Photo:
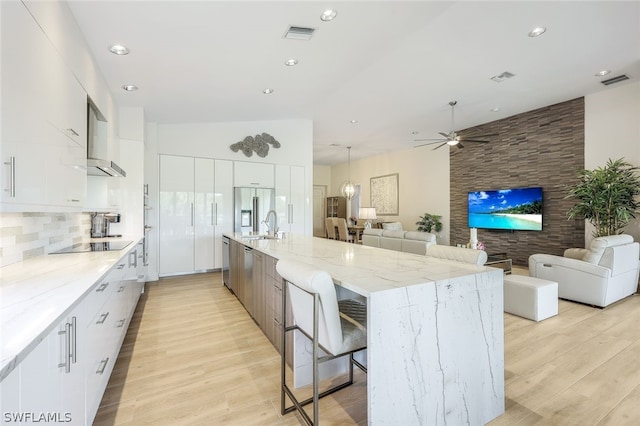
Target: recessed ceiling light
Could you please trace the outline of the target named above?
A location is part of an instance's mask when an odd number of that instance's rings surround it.
[[[286,60],[285,63],[286,66],[294,66],[298,64],[298,60],[294,58],[293,58]]]
[[[546,32],[546,28],[544,27],[535,27],[535,28],[531,30],[528,34],[529,37],[537,37],[545,33]]]
[[[412,135],[416,135],[420,133],[417,131],[412,131],[411,133]]]
[[[336,143],[332,143],[332,144],[329,145],[333,147],[338,147],[342,145]]]
[[[134,85],[123,85],[122,88],[123,89],[126,91],[135,91],[139,89],[138,86]]]
[[[267,88],[263,90],[263,93],[266,94],[271,94],[275,91],[273,90],[275,89]]]
[[[594,75],[598,77],[605,76],[611,73],[611,71],[609,70],[602,70],[598,72]]]
[[[353,119],[349,121],[351,122],[349,123],[354,124],[358,122],[358,121],[354,119]]]
[[[114,44],[114,45],[109,46],[109,51],[114,54],[119,55],[126,55],[129,53],[129,49],[126,46],[118,44]]]
[[[332,9],[327,9],[321,14],[320,19],[325,22],[333,20],[337,15],[337,11]]]

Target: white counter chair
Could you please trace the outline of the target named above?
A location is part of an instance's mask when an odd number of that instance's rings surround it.
[[[318,424],[318,403],[320,398],[339,390],[353,383],[353,365],[357,366],[366,372],[366,368],[354,359],[353,354],[366,348],[367,338],[366,331],[362,323],[341,315],[333,281],[327,272],[318,270],[313,266],[281,258],[276,265],[277,271],[283,279],[283,289],[282,312],[283,324],[281,360],[281,411],[282,415],[297,410],[308,425]],[[312,342],[313,396],[300,402],[286,383],[286,351],[287,332],[298,330]],[[350,355],[349,376],[347,381],[319,393],[319,363],[345,355]],[[287,294],[289,298],[295,325],[287,325],[286,318]],[[313,421],[303,407],[313,402]],[[286,396],[290,399],[294,406],[286,407]],[[350,305],[345,301],[340,301],[341,305]]]

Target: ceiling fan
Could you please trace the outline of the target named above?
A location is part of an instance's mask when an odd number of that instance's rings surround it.
[[[449,133],[437,132],[444,137],[443,138],[431,139],[416,139],[413,141],[427,141],[426,143],[414,146],[417,147],[434,144],[440,144],[432,149],[434,150],[440,148],[446,145],[455,146],[462,149],[464,146],[462,142],[487,143],[490,141],[478,139],[496,136],[498,134],[492,134],[467,137],[463,138],[456,133],[454,129],[454,108],[458,101],[449,101],[451,108],[451,129]]]

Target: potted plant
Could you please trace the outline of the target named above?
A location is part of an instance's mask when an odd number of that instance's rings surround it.
[[[442,224],[440,220],[442,216],[426,213],[422,216],[420,216],[420,221],[416,222],[416,225],[419,225],[417,229],[418,231],[429,232],[438,232],[442,230]]]
[[[640,177],[638,173],[639,168],[628,163],[622,158],[614,161],[609,159],[604,167],[599,167],[593,170],[582,170],[578,172],[579,183],[568,187],[569,193],[566,198],[572,198],[577,200],[577,204],[568,211],[568,218],[572,219],[581,217],[589,221],[595,228],[594,237],[621,234],[622,230],[639,212],[640,204],[638,197],[640,196]]]

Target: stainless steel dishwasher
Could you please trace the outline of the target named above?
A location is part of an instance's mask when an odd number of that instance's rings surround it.
[[[244,246],[244,274],[242,282],[243,289],[242,292],[243,297],[242,297],[241,301],[244,305],[245,309],[248,311],[251,316],[253,316],[253,249],[250,247]]]
[[[231,290],[230,263],[230,241],[229,237],[223,236],[222,239],[222,252],[223,262],[222,269],[223,283],[227,288]]]

